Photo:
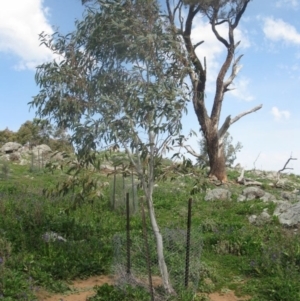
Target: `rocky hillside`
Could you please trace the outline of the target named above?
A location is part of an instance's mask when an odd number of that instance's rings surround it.
[[[274,212],[269,212],[267,208],[263,209],[260,214],[248,216],[249,222],[256,225],[261,225],[272,221],[273,218],[278,218],[278,221],[283,225],[291,227],[297,226],[300,222],[300,176],[289,174],[283,174],[276,172],[269,172],[257,170],[243,171],[231,182],[216,188],[208,190],[206,193],[205,200],[208,201],[222,200],[226,202],[228,201],[245,202],[255,200],[262,203],[273,203],[275,208]],[[238,174],[234,168],[231,172]]]
[[[37,145],[36,146],[22,145],[16,142],[9,142],[5,144],[0,148],[0,160],[5,161],[11,161],[21,165],[25,165],[32,164],[36,165],[43,166],[51,160],[58,161],[63,159],[62,152],[53,152],[49,146],[45,144]]]
[[[244,171],[239,167],[230,170],[233,180],[223,185],[207,190],[205,197],[207,202],[218,200],[242,202],[253,200],[264,203],[271,203],[275,204],[275,208],[274,212],[268,212],[267,207],[258,215],[252,215],[248,217],[250,223],[258,225],[271,222],[273,218],[278,218],[279,222],[286,226],[297,226],[300,222],[300,176],[292,175],[276,172],[269,172],[257,170]],[[14,142],[9,142],[0,147],[0,161],[12,161],[21,165],[34,165],[42,167],[51,160],[55,162],[63,160],[63,155],[59,152],[53,152],[49,146],[44,144],[31,147]],[[103,172],[112,171],[114,169],[110,161],[102,165]],[[213,183],[219,186],[220,183]]]

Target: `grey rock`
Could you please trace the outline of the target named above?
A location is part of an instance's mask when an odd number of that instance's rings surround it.
[[[248,187],[243,190],[243,194],[246,198],[248,200],[258,199],[264,196],[265,195],[265,191],[258,187]]]
[[[257,219],[257,215],[252,215],[248,217],[248,221],[252,224],[255,224]]]
[[[296,193],[290,192],[292,193],[288,192],[283,192],[282,191],[281,196],[284,200],[291,201],[300,201],[300,195]]]
[[[49,231],[51,232],[47,232],[42,235],[42,239],[46,242],[47,242],[47,243],[56,241],[63,242],[67,242],[67,240],[55,232]]]
[[[55,162],[59,161],[63,161],[64,159],[63,152],[56,152],[53,156],[52,154],[50,158],[52,162],[53,161],[57,161]]]
[[[268,210],[266,207],[261,214],[257,216],[258,215],[251,215],[248,219],[251,224],[258,225],[262,225],[268,223],[270,221],[271,217],[267,211]]]
[[[287,180],[289,179],[282,178],[278,180],[275,185],[277,188],[283,188],[290,185],[291,183]]]
[[[48,154],[52,152],[51,148],[47,145],[46,144],[42,144],[37,146],[32,149],[33,154],[37,156],[40,155]]]
[[[22,145],[18,143],[14,142],[10,142],[6,143],[2,146],[1,151],[2,153],[6,154],[13,153],[19,151],[22,147]]]
[[[257,176],[262,176],[263,175],[263,171],[259,170],[252,170],[251,173]]]
[[[278,217],[280,223],[287,226],[292,226],[298,224],[300,221],[300,202],[298,202],[294,204],[292,204],[286,201],[280,201],[274,212],[274,215]]]
[[[260,196],[260,200],[262,200],[264,202],[271,202],[276,200],[275,196],[267,192],[265,192],[265,193],[261,198]]]
[[[266,179],[272,180],[276,180],[278,176],[278,173],[274,171],[270,171],[272,172],[267,172],[265,176]]]
[[[241,202],[246,201],[246,197],[243,195],[239,195],[237,199],[238,202]]]
[[[220,188],[218,188],[208,191],[205,197],[205,201],[218,200],[230,200],[231,196],[231,192],[228,190]]]

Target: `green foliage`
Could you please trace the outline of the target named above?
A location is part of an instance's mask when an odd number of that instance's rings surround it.
[[[72,193],[57,197],[47,197],[38,192],[47,185],[54,187],[57,180],[62,182],[66,176],[55,169],[54,174],[42,173],[34,179],[27,179],[27,166],[10,165],[11,175],[10,181],[0,181],[0,292],[6,301],[33,299],[38,286],[43,286],[54,291],[66,291],[68,287],[65,281],[75,278],[104,273],[111,273],[110,269],[112,262],[112,240],[115,234],[124,231],[126,222],[122,215],[109,209],[110,192],[105,189],[101,198],[94,198],[94,202],[84,202],[74,210],[70,210],[73,204]],[[228,288],[233,289],[240,294],[249,294],[255,301],[284,300],[299,300],[299,283],[300,255],[299,234],[295,234],[295,229],[283,228],[275,221],[263,226],[254,226],[248,223],[247,216],[260,213],[266,207],[271,214],[276,206],[255,200],[246,202],[224,201],[207,202],[203,200],[204,192],[198,192],[193,196],[194,200],[192,210],[192,228],[200,233],[202,246],[201,257],[199,291],[208,293]],[[184,229],[186,225],[187,201],[195,180],[189,175],[176,177],[174,172],[174,179],[160,182],[154,191],[155,206],[158,221],[162,228],[172,225]],[[92,300],[145,300],[150,296],[142,289],[130,287],[121,290],[117,287],[105,286],[96,288],[96,294]],[[67,239],[66,243],[55,241],[47,243],[41,238],[46,231],[53,231]],[[140,215],[134,215],[131,220],[132,242],[135,246],[134,234],[142,231],[142,225]],[[171,267],[184,260],[184,247],[177,256],[170,257]],[[193,300],[190,291],[178,291],[177,300]],[[238,186],[234,186],[237,195],[242,189]],[[170,273],[178,273],[177,265]],[[106,175],[102,175],[101,181],[107,180]],[[142,255],[138,260],[143,264]],[[155,247],[150,251],[155,254]],[[291,179],[299,180],[293,175]]]
[[[57,183],[56,187],[43,190],[46,196],[63,196],[72,195],[73,203],[72,207],[75,208],[81,205],[85,202],[93,202],[103,196],[103,192],[108,183],[103,181],[100,176],[100,168],[101,160],[97,158],[96,153],[89,153],[82,157],[78,156],[75,158],[69,157],[65,154],[65,161],[60,166],[61,170],[67,168],[66,173],[67,177],[62,181]],[[57,163],[50,163],[45,167],[52,172],[57,167]]]
[[[42,43],[54,53],[65,57],[59,63],[55,61],[43,64],[37,68],[36,81],[40,87],[40,91],[30,104],[34,107],[41,118],[49,118],[57,123],[59,127],[68,128],[73,132],[72,141],[78,150],[77,161],[84,160],[100,145],[120,144],[129,158],[130,168],[134,168],[142,185],[150,210],[152,226],[157,228],[152,201],[154,179],[158,176],[155,169],[163,152],[169,149],[170,142],[181,131],[181,120],[188,98],[183,79],[185,73],[182,62],[175,53],[180,48],[172,30],[168,27],[160,15],[160,7],[156,1],[132,1],[107,0],[98,2],[85,11],[84,20],[76,23],[76,31],[65,36],[57,32],[50,36],[42,33],[40,37]],[[88,166],[79,162],[68,171],[78,170],[56,189],[64,195],[72,189],[77,198],[75,203],[82,203],[84,199],[89,200],[91,191],[93,199],[98,192],[96,186],[99,181],[91,175],[87,168],[99,170],[94,161]],[[160,265],[165,266],[163,248],[158,245],[157,251],[160,257]],[[162,268],[164,283],[168,285],[166,268]],[[123,163],[123,175],[127,172]]]
[[[5,143],[10,142],[15,142],[16,140],[16,133],[15,133],[7,128],[4,130],[0,131],[0,147],[2,147]]]
[[[180,63],[173,54],[176,42],[159,16],[159,8],[157,3],[150,1],[146,3],[142,1],[124,3],[117,1],[104,1],[86,11],[83,21],[76,23],[76,31],[65,37],[56,32],[53,36],[41,35],[41,42],[55,53],[64,53],[65,59],[60,64],[56,62],[46,63],[38,67],[35,79],[42,89],[30,104],[37,109],[38,114],[44,117],[51,117],[60,126],[69,128],[74,132],[73,141],[80,148],[87,150],[96,147],[96,143],[102,142],[109,143],[119,142],[130,151],[136,152],[146,158],[150,148],[154,148],[153,141],[145,141],[139,136],[138,127],[148,135],[153,134],[152,140],[158,140],[158,134],[175,135],[181,128],[180,119],[182,111],[185,107],[186,97],[180,81]],[[170,70],[175,68],[178,72],[178,76],[169,76]],[[160,151],[166,144],[162,143]]]
[[[25,300],[21,293],[26,293],[30,300],[34,300],[33,296],[37,286],[44,286],[54,291],[61,291],[69,288],[60,281],[97,274],[107,271],[111,259],[110,232],[118,228],[119,223],[107,224],[107,229],[102,220],[111,220],[109,208],[99,200],[92,205],[83,204],[77,211],[69,210],[74,203],[71,195],[65,195],[63,199],[47,198],[39,193],[45,184],[49,185],[49,175],[40,173],[38,180],[30,180],[30,186],[35,188],[32,192],[26,191],[21,184],[27,168],[19,168],[19,166],[12,166],[15,170],[14,174],[18,173],[18,185],[10,182],[2,182],[0,188],[1,197],[0,202],[0,237],[9,244],[11,252],[5,256],[5,270],[0,275],[0,294],[4,295],[4,300]],[[66,243],[52,242],[47,243],[42,239],[44,232],[53,231],[58,233],[67,239]],[[0,242],[0,256],[3,261],[5,249]],[[34,183],[41,183],[38,190]]]
[[[40,144],[37,142],[40,142],[39,135],[39,128],[35,120],[33,121],[27,121],[23,124],[21,126],[16,134],[16,138],[17,142],[23,145],[27,144],[25,143],[36,144]]]
[[[8,180],[7,179],[9,178],[10,174],[10,169],[9,162],[8,162],[5,160],[1,161],[0,162],[0,179]]]
[[[36,145],[45,144],[49,145],[52,151],[60,151],[73,152],[73,148],[68,135],[67,136],[66,130],[60,127],[55,127],[45,120],[35,118],[33,121],[27,121],[21,126],[16,134],[16,138],[18,143],[23,144],[29,143],[29,145]]]
[[[35,118],[33,121],[27,121],[21,125],[17,132],[10,131],[9,129],[5,129],[4,131],[0,131],[0,147],[8,142],[16,142],[25,145],[33,146],[43,144],[48,144],[52,151],[62,151],[70,153],[74,153],[74,149],[71,142],[70,143],[70,138],[65,129],[60,127],[55,127],[45,120]]]

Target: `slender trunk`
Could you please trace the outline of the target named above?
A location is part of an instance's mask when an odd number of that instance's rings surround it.
[[[163,240],[156,219],[153,203],[152,196],[148,196],[147,198],[149,210],[150,219],[152,228],[155,236],[156,242],[157,253],[160,271],[162,278],[163,284],[166,291],[170,294],[174,294],[175,292],[170,282],[168,269],[166,264],[163,249],[164,251],[163,244]]]
[[[153,230],[156,242],[156,246],[159,266],[162,279],[164,288],[168,294],[176,294],[170,282],[168,269],[165,261],[163,243],[162,235],[161,235],[159,227],[157,223],[154,207],[152,195],[153,195],[154,177],[154,164],[153,159],[154,161],[153,149],[151,149],[151,153],[149,158],[148,167],[147,174],[148,172],[148,181],[145,181],[145,177],[142,178],[142,183],[146,198],[148,206],[149,213],[151,224],[152,230]],[[153,137],[150,133],[150,141],[153,141]]]

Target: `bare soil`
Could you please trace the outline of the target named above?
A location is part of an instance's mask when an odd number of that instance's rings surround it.
[[[82,280],[82,279],[74,281],[70,286],[72,291],[67,294],[52,294],[46,291],[41,290],[37,294],[38,300],[41,301],[86,301],[87,297],[90,297],[95,294],[93,289],[96,285],[100,286],[104,284],[113,284],[113,278],[109,276],[100,275],[102,276],[97,276],[91,277],[87,279]]]
[[[215,293],[209,294],[209,297],[211,301],[246,301],[250,299],[250,297],[237,297],[233,291],[229,291],[225,293]]]
[[[108,284],[112,285],[114,283],[114,279],[109,276],[102,275],[100,276],[94,276],[84,280],[80,279],[75,281],[70,285],[71,291],[66,294],[52,294],[46,291],[42,290],[37,292],[37,297],[39,301],[86,301],[87,298],[92,296],[95,294],[94,290],[94,286],[100,286],[104,284]],[[236,297],[233,291],[229,291],[225,293],[215,293],[209,294],[210,301],[245,301],[251,299],[248,297]],[[153,282],[154,286],[161,285],[161,280],[157,277],[153,276]]]

